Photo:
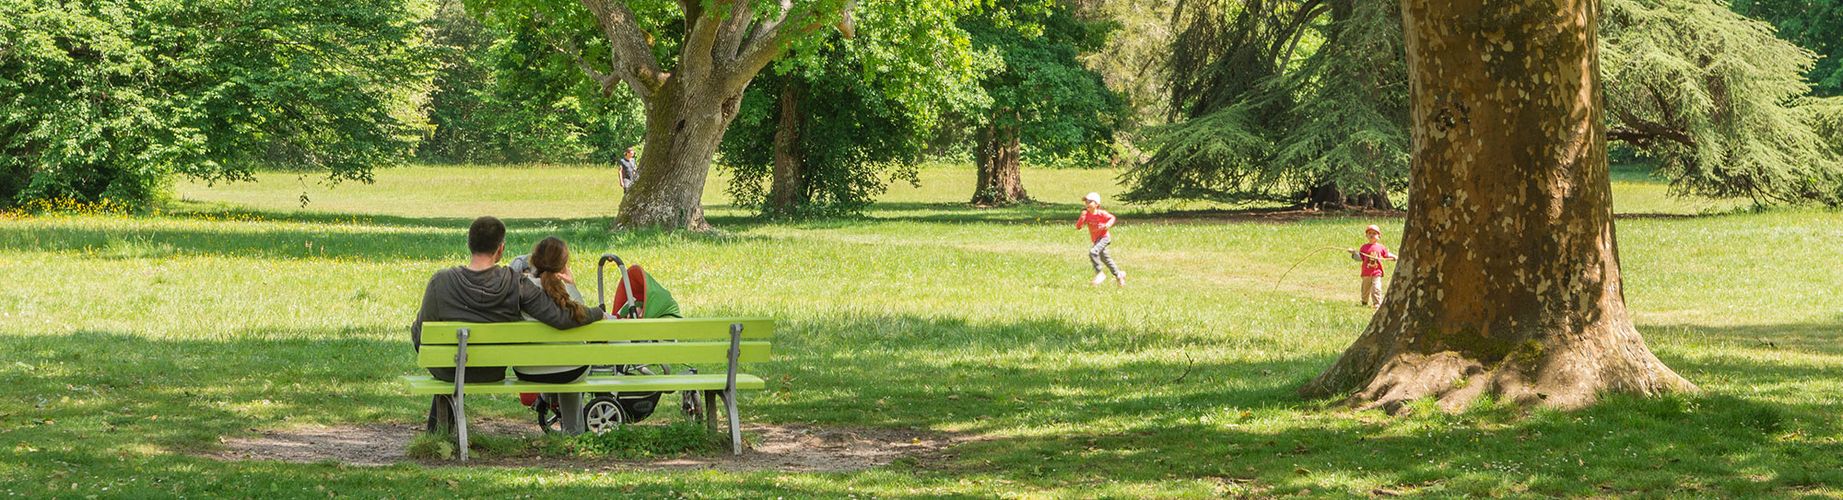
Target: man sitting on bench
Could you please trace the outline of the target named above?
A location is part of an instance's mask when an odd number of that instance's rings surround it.
[[[602,319],[602,314],[587,314],[581,319],[562,308],[539,287],[510,268],[497,265],[504,255],[506,226],[493,216],[483,216],[473,222],[467,235],[471,256],[469,264],[436,271],[428,283],[417,318],[411,328],[413,345],[420,349],[422,324],[427,321],[449,321],[489,323],[522,321],[526,316],[561,330],[573,328]],[[504,381],[506,367],[468,367],[464,379],[468,384]],[[454,380],[454,368],[429,368],[435,379],[450,382]],[[441,403],[439,396],[434,406],[439,407]]]

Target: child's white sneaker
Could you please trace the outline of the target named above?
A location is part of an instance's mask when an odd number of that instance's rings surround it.
[[[1117,286],[1124,287],[1125,283],[1126,273],[1123,272],[1115,276],[1117,282]]]
[[[1098,285],[1106,281],[1107,277],[1106,273],[1097,273],[1091,281],[1091,285]]]

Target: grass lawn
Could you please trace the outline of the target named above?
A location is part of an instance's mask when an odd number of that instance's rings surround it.
[[[0,219],[0,267],[10,279],[0,298],[0,490],[31,497],[105,495],[420,497],[454,493],[489,496],[979,496],[1462,495],[1843,496],[1843,264],[1843,213],[1809,210],[1737,212],[1733,203],[1673,199],[1639,171],[1618,171],[1615,198],[1628,302],[1653,351],[1707,392],[1659,400],[1616,399],[1580,412],[1521,412],[1487,405],[1457,416],[1424,410],[1402,418],[1333,409],[1293,394],[1355,338],[1370,314],[1356,304],[1357,272],[1343,254],[1315,249],[1356,246],[1364,224],[1380,224],[1391,245],[1399,239],[1400,219],[1337,216],[1288,218],[1214,212],[1206,205],[1120,206],[1115,252],[1132,286],[1090,288],[1084,233],[1071,227],[1082,192],[1117,193],[1111,171],[1026,171],[1026,187],[1047,204],[995,211],[965,207],[974,173],[965,167],[928,168],[921,187],[898,186],[863,218],[767,225],[727,205],[716,178],[706,199],[717,234],[605,231],[617,201],[610,169],[560,166],[539,168],[411,167],[380,171],[377,184],[325,188],[291,174],[264,174],[258,183],[211,187],[182,183],[172,207],[155,217],[59,216]],[[744,397],[745,421],[913,429],[966,437],[943,458],[842,473],[626,472],[401,464],[386,467],[219,461],[197,456],[220,448],[220,438],[305,426],[419,422],[427,400],[402,395],[395,377],[414,372],[406,329],[430,273],[463,262],[465,222],[482,213],[507,218],[513,252],[553,233],[570,241],[583,277],[602,250],[645,264],[672,289],[689,315],[767,315],[781,321],[774,361],[749,368],[771,380],[769,390]],[[512,397],[468,399],[474,415],[525,419]]]

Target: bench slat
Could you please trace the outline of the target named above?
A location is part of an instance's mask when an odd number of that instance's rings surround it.
[[[745,325],[741,336],[745,339],[770,339],[774,332],[774,321],[767,318],[697,318],[691,319],[662,318],[656,319],[606,320],[568,330],[557,330],[539,322],[531,321],[500,323],[429,322],[423,324],[422,345],[456,345],[455,331],[461,328],[469,328],[469,345],[586,341],[691,340],[728,340],[730,326],[736,322]]]
[[[482,384],[467,384],[465,389],[468,394],[502,394],[532,392],[640,392],[694,390],[723,390],[726,380],[726,374],[697,374],[693,375],[611,376],[592,376],[580,382],[565,384],[551,384],[522,382],[509,377],[505,381]],[[437,380],[427,375],[413,375],[401,377],[412,395],[451,394],[455,384]],[[755,375],[737,374],[737,388],[745,390],[760,390],[765,388],[765,382]]]
[[[468,366],[523,366],[704,363],[727,363],[729,342],[671,342],[651,343],[474,345],[470,342],[468,349]],[[453,367],[458,348],[454,346],[423,345],[417,357],[417,367]],[[762,341],[745,341],[740,344],[739,362],[768,361],[771,351],[770,343]]]

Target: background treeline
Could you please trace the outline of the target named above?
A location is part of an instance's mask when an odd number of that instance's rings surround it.
[[[1273,202],[1316,206],[1393,207],[1391,197],[1405,189],[1410,156],[1405,61],[1397,2],[1382,0],[1176,0],[1168,109],[1173,123],[1145,130],[1151,157],[1126,174],[1132,200],[1203,199],[1234,203]],[[1736,9],[1769,17],[1783,28],[1741,15],[1720,2],[1700,0],[1606,0],[1601,25],[1600,69],[1606,102],[1608,137],[1621,154],[1651,161],[1679,194],[1751,199],[1760,204],[1818,201],[1834,205],[1843,200],[1843,135],[1838,134],[1840,103],[1835,94],[1838,26],[1843,25],[1843,3],[1820,0],[1736,3]],[[1489,40],[1513,51],[1519,40]],[[1444,119],[1466,120],[1462,112]]]
[[[999,205],[1029,200],[1018,166],[1121,167],[1131,201],[1179,199],[1326,207],[1394,208],[1410,171],[1406,79],[1398,6],[1388,0],[1052,0],[903,2],[866,0],[857,10],[857,36],[826,35],[803,40],[752,82],[719,151],[735,200],[771,215],[823,215],[856,212],[894,181],[914,182],[916,164],[933,157],[975,164],[979,180],[968,192],[975,203]],[[176,175],[215,181],[245,180],[259,168],[324,173],[329,181],[368,180],[374,169],[408,161],[451,163],[608,162],[643,136],[644,106],[625,88],[606,89],[584,77],[575,55],[600,50],[592,33],[563,37],[540,16],[478,17],[460,0],[17,0],[0,3],[0,208],[59,200],[145,208]],[[1843,201],[1843,0],[1607,0],[1601,33],[1609,138],[1622,155],[1651,163],[1683,195],[1752,199],[1760,204]]]

